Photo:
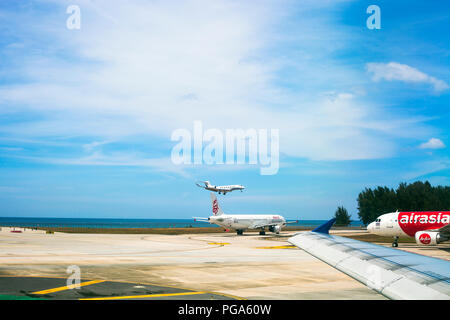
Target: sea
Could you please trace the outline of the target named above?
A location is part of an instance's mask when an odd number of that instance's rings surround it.
[[[123,219],[101,218],[52,218],[18,217],[0,217],[0,226],[9,227],[31,227],[62,228],[66,227],[77,228],[167,228],[212,227],[216,226],[206,222],[196,221],[193,219]],[[327,221],[328,220],[299,220],[298,222],[289,224],[291,226],[313,227],[318,226]],[[352,221],[350,226],[355,227],[362,227],[363,223],[360,221]]]

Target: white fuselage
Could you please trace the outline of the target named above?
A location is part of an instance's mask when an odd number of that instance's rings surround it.
[[[234,214],[230,215],[226,214],[221,214],[223,215],[211,216],[208,219],[211,224],[216,224],[228,229],[239,230],[243,230],[251,228],[255,228],[255,226],[264,225],[276,225],[282,227],[286,225],[286,222],[283,216],[277,215],[258,215],[238,214]]]
[[[404,238],[409,237],[400,227],[398,223],[398,213],[388,213],[380,216],[373,222],[368,225],[367,230],[371,233],[381,236],[390,236],[394,237],[396,236]]]
[[[426,211],[428,212],[399,212],[387,213],[380,216],[373,222],[368,225],[367,230],[371,233],[382,236],[390,236],[403,238],[414,237],[417,232],[428,230],[437,230],[449,224],[450,220],[450,212]]]
[[[210,193],[211,197],[212,211],[213,215],[206,219],[209,223],[218,225],[223,227],[226,229],[235,229],[238,235],[242,235],[243,231],[247,229],[260,229],[260,234],[264,236],[266,227],[272,232],[279,234],[282,227],[286,225],[286,220],[282,216],[274,214],[225,214],[220,207],[217,198],[214,193]]]
[[[221,186],[217,186],[207,185],[205,188],[206,190],[213,191],[221,193],[222,191],[223,193],[230,192],[236,190],[243,190],[244,188],[243,186],[239,185],[233,185]]]

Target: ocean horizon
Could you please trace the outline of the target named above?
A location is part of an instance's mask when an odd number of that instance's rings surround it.
[[[171,228],[206,227],[217,226],[206,222],[194,221],[194,219],[140,219],[96,218],[66,218],[32,217],[0,217],[0,226],[7,227],[38,227],[61,228],[67,227],[76,228]],[[312,227],[319,226],[328,220],[299,220],[298,222],[289,224],[289,226],[297,226]],[[363,226],[362,221],[352,221],[350,226],[355,227]]]

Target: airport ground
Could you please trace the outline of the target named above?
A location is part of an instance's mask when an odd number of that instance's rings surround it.
[[[297,231],[284,231],[279,235],[267,234],[263,237],[256,232],[248,232],[241,236],[231,233],[220,232],[212,233],[156,234],[115,234],[61,233],[48,234],[44,231],[19,228],[14,232],[9,228],[3,227],[0,232],[0,299],[18,298],[71,299],[353,299],[385,299],[384,297],[351,278],[288,243],[287,239]],[[399,249],[450,260],[450,244],[442,244],[437,247],[423,247],[410,242],[404,243],[400,242]],[[332,233],[391,246],[390,239],[375,238],[364,230],[342,230],[332,230]],[[79,267],[81,278],[81,289],[66,288],[66,280],[70,275],[65,271],[72,265]]]

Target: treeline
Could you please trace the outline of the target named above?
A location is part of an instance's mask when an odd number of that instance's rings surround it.
[[[348,226],[351,222],[351,215],[349,215],[347,209],[346,210],[343,206],[339,206],[336,211],[334,217],[336,218],[335,225],[336,226]]]
[[[381,214],[398,211],[450,211],[450,186],[438,186],[434,187],[427,181],[425,182],[415,182],[411,184],[401,183],[396,190],[380,186],[374,189],[367,188],[358,195],[358,214],[361,221],[366,225],[376,219]]]

